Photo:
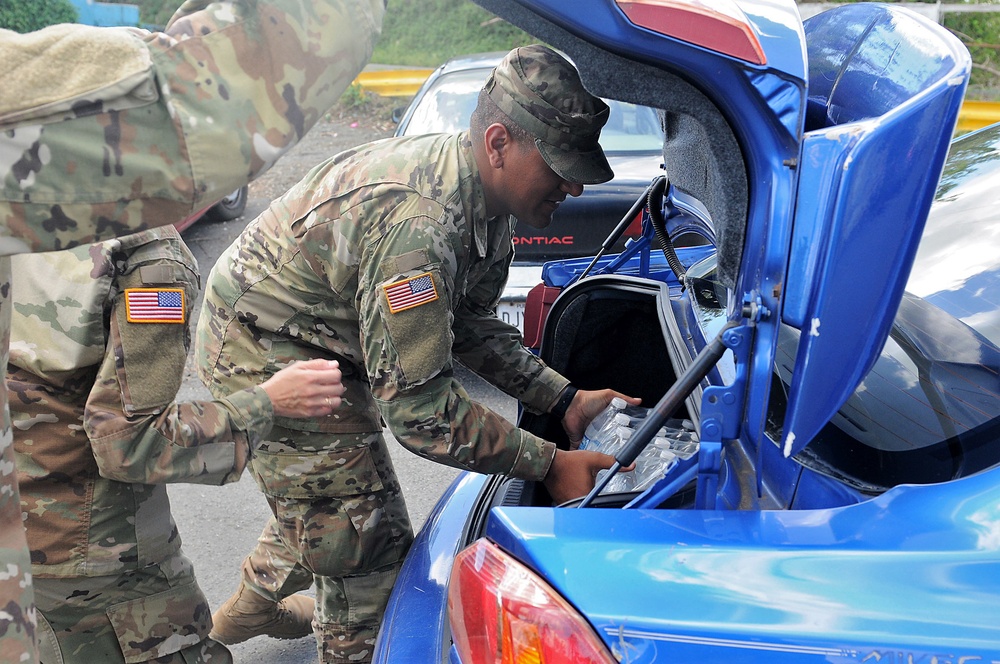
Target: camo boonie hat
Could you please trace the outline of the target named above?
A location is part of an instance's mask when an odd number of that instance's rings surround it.
[[[555,173],[571,183],[596,184],[612,180],[613,172],[598,141],[601,130],[608,120],[609,108],[602,100],[586,91],[574,66],[555,51],[541,44],[512,49],[496,67],[485,84],[485,90],[503,112],[517,125],[535,137],[535,142],[542,157]]]

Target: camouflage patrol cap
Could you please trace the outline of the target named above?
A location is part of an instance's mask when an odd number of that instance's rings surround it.
[[[512,49],[493,70],[485,85],[485,90],[498,106],[513,122],[533,136],[539,151],[546,163],[560,176],[571,183],[596,184],[612,180],[613,172],[598,141],[601,130],[608,120],[609,108],[603,101],[585,90],[577,71],[571,63],[550,48],[538,44]]]

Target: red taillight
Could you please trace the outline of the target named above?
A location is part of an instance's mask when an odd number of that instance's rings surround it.
[[[766,57],[757,37],[742,11],[729,0],[635,0],[615,0],[617,4],[631,22],[638,26],[758,65],[766,64]]]
[[[451,576],[448,601],[452,637],[463,664],[615,664],[615,660],[591,627],[573,607],[535,574],[487,540],[480,539],[456,557]]]

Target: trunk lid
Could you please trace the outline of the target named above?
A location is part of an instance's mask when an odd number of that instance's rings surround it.
[[[813,17],[804,26],[792,1],[712,2],[686,1],[526,0],[476,0],[481,5],[570,55],[592,93],[661,109],[665,119],[664,165],[672,188],[699,201],[710,216],[716,240],[719,279],[729,289],[728,316],[736,322],[752,309],[744,325],[750,347],[737,353],[736,379],[701,412],[703,441],[709,418],[718,439],[742,437],[762,444],[779,327],[783,323],[802,331],[789,388],[782,451],[788,457],[800,451],[848,398],[875,361],[891,327],[947,151],[970,70],[967,50],[943,28],[913,13],[889,5],[851,4]]]

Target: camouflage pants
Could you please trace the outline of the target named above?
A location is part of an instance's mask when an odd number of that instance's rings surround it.
[[[309,586],[310,580],[316,583],[316,609],[314,627],[321,662],[370,663],[378,627],[398,570],[413,537],[402,493],[382,433],[341,435],[295,431],[275,427],[271,435],[278,440],[264,443],[255,453],[251,468],[275,515],[264,529],[257,546],[243,566],[244,581],[262,595],[277,600]]]
[[[232,656],[225,646],[208,638],[211,627],[211,613],[206,599],[196,582],[190,561],[180,553],[162,563],[112,576],[55,578],[34,578],[34,585],[39,616],[38,637],[41,664],[75,663],[156,662],[165,664],[232,663]]]

